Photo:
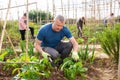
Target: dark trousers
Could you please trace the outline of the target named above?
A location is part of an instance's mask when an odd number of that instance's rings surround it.
[[[21,40],[25,40],[25,31],[27,30],[19,30],[21,35]]]
[[[19,30],[21,35],[21,40],[25,40],[25,34],[26,30]],[[31,36],[34,40],[34,28],[30,27],[29,28],[31,33]]]
[[[47,47],[43,47],[43,51],[44,51],[50,54],[52,59],[54,60],[55,59],[58,57],[61,57],[63,59],[69,56],[69,54],[70,54],[73,47],[72,43],[70,42],[62,42],[58,44],[55,48]]]
[[[82,27],[77,26],[78,30],[78,37],[82,37]]]
[[[31,34],[32,38],[34,38],[34,28],[33,27],[29,27]]]

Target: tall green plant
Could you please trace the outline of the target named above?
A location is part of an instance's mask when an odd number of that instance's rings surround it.
[[[120,27],[118,26],[117,26],[113,29],[108,28],[106,29],[102,32],[98,33],[98,39],[100,42],[101,46],[104,51],[110,58],[114,59],[114,61],[118,63],[119,52],[120,46]]]
[[[81,61],[84,63],[88,62],[93,63],[94,59],[94,54],[95,48],[92,49],[92,53],[90,57],[89,55],[91,51],[89,48],[89,47],[88,43],[86,46],[80,48],[78,52],[80,58],[80,62]]]
[[[28,52],[29,56],[33,56],[34,54],[34,48],[33,43],[29,42],[29,44],[28,48],[29,48]]]
[[[24,51],[25,53],[26,45],[26,41],[20,41],[20,47],[23,53]]]
[[[0,55],[0,62],[4,60],[5,57],[8,53],[9,52],[5,51],[1,54]]]
[[[29,48],[28,51],[29,56],[33,56],[34,54],[34,47],[32,42],[27,43],[29,44],[28,47]],[[21,41],[20,43],[20,47],[23,53],[25,52],[26,48],[26,41]]]

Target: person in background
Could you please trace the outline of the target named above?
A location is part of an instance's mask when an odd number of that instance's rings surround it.
[[[104,27],[108,28],[107,27],[107,17],[105,17],[103,21]]]
[[[21,35],[21,39],[24,40],[25,40],[25,36],[26,26],[25,20],[26,22],[26,14],[25,14],[20,18],[19,23],[19,30]]]
[[[114,17],[114,13],[112,13],[111,13],[109,18],[108,16],[108,27],[109,25],[111,29],[112,27],[113,29],[115,21]]]
[[[79,59],[78,52],[78,44],[75,39],[72,35],[68,28],[65,25],[64,27],[65,20],[63,16],[62,15],[58,15],[58,17],[57,15],[52,23],[48,23],[42,26],[39,31],[36,37],[34,47],[35,45],[35,48],[39,51],[37,52],[41,53],[44,58],[48,58],[49,55],[53,61],[54,60],[58,57],[59,57],[63,60],[64,58],[68,57],[72,50],[72,55],[71,56],[74,60],[78,60]],[[69,40],[69,42],[65,42],[61,40],[65,37],[67,37]],[[73,52],[72,49],[72,47],[73,48]]]
[[[79,19],[77,23],[78,35],[78,37],[82,37],[82,33],[83,25],[87,24],[86,23],[86,21],[84,17],[83,17]]]
[[[27,26],[27,19],[26,14],[25,12],[21,18],[20,17],[19,24],[19,29],[21,36],[21,40],[25,40],[25,34]],[[30,27],[29,27],[31,34],[31,35],[34,40],[34,28]]]

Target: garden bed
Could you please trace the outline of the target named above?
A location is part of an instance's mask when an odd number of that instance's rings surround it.
[[[101,59],[97,58],[98,59],[95,59],[93,64],[92,65],[91,67],[90,64],[88,64],[84,65],[88,67],[88,71],[84,74],[86,74],[86,78],[84,79],[80,78],[82,77],[77,76],[76,80],[114,80],[112,79],[116,80],[117,78],[117,65],[114,64],[111,59],[107,59],[105,58]],[[42,78],[42,80],[65,80],[65,78],[63,74],[65,74],[61,71],[56,69],[53,69],[51,72],[51,76],[48,78]],[[15,75],[12,75],[12,72],[13,68],[12,68],[8,70],[3,70],[3,64],[0,64],[0,80],[11,80],[11,78]]]

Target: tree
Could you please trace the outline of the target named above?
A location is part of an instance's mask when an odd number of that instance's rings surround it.
[[[53,19],[53,17],[49,11],[48,13],[44,11],[40,11],[33,10],[29,11],[29,19],[36,23],[37,23],[37,19],[39,23],[41,18],[41,20],[46,20],[47,18],[47,16],[49,16],[48,19],[49,20]]]

